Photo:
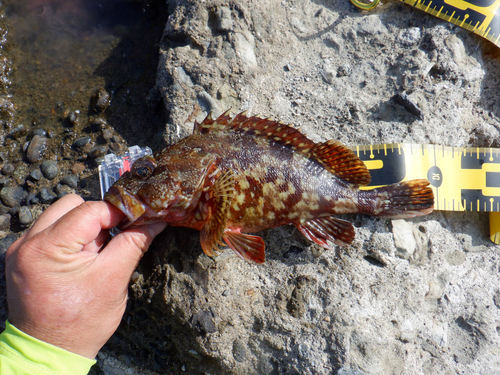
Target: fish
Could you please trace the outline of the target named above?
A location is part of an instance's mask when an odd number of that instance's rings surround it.
[[[352,244],[356,231],[351,223],[335,216],[341,214],[356,213],[391,218],[411,218],[433,212],[434,196],[428,180],[420,179],[402,182],[369,190],[360,188],[369,184],[371,177],[366,166],[353,151],[337,140],[315,143],[295,128],[272,119],[249,116],[244,112],[231,117],[228,111],[214,119],[211,113],[200,123],[195,121],[192,134],[154,154],[140,158],[111,187],[103,198],[124,212],[125,217],[118,227],[122,229],[163,221],[172,226],[188,227],[200,231],[200,240],[203,253],[212,257],[221,251],[219,246],[227,245],[239,256],[249,262],[259,264],[265,262],[265,244],[262,238],[251,233],[288,224],[294,225],[306,238],[327,249]]]

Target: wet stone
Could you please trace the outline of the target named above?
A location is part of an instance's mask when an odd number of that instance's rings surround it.
[[[43,176],[43,175],[40,169],[34,169],[29,173],[29,177],[33,180],[35,181],[39,181]]]
[[[26,204],[29,205],[33,205],[41,203],[36,193],[30,192],[32,193],[28,193],[28,195],[26,199]]]
[[[66,119],[69,125],[73,126],[77,125],[78,121],[78,114],[74,111],[73,111],[69,113]]]
[[[97,87],[92,94],[91,99],[91,107],[96,113],[100,113],[105,111],[110,104],[111,98],[111,97],[108,91],[102,87]]]
[[[51,204],[56,198],[56,194],[55,196],[52,192],[45,188],[42,188],[40,192],[40,202],[43,204]]]
[[[30,209],[26,206],[22,206],[19,210],[18,215],[19,223],[23,226],[29,226],[34,220],[33,216]]]
[[[4,205],[10,207],[14,207],[20,205],[25,199],[28,193],[21,187],[3,187],[0,191],[0,199]]]
[[[87,136],[77,139],[73,144],[73,147],[80,149],[84,148],[84,147],[92,141],[91,137]]]
[[[66,195],[74,193],[74,190],[68,186],[67,185],[57,184],[54,190],[57,195],[58,198],[61,198]]]
[[[82,163],[75,163],[71,168],[71,172],[74,174],[78,174],[84,171],[85,169],[85,165]]]
[[[46,137],[47,135],[47,131],[45,129],[41,128],[36,128],[38,129],[34,129],[32,133],[33,136],[37,136]]]
[[[62,184],[75,189],[78,187],[78,179],[76,176],[72,175],[68,175],[68,176],[63,177],[60,182]]]
[[[12,234],[8,234],[7,236],[0,240],[0,259],[4,257],[5,253],[10,246],[17,240],[17,236],[11,233]]]
[[[28,133],[28,130],[23,124],[19,125],[10,131],[7,136],[10,138],[17,140],[24,136]]]
[[[113,152],[117,153],[121,151],[121,145],[119,143],[113,142],[112,144],[111,142],[109,146],[110,148]]]
[[[43,162],[42,161],[40,168],[42,173],[44,177],[50,180],[54,179],[58,174],[59,173],[59,169],[57,163],[51,160],[47,160]]]
[[[103,156],[107,153],[108,149],[107,146],[96,146],[89,151],[88,156],[91,158],[95,159]]]
[[[0,216],[0,229],[1,231],[8,230],[10,227],[10,222],[11,216],[8,214],[3,214],[1,215]]]
[[[47,138],[39,135],[35,135],[29,144],[28,149],[27,147],[26,155],[30,163],[35,163],[41,160],[47,148]]]
[[[12,163],[6,163],[2,168],[1,173],[6,176],[10,176],[14,173],[15,167]]]

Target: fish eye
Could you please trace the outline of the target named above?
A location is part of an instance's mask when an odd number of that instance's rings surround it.
[[[151,176],[155,170],[156,164],[151,158],[146,158],[144,159],[140,159],[136,161],[133,165],[132,170],[132,174],[136,177],[140,179],[145,179]]]

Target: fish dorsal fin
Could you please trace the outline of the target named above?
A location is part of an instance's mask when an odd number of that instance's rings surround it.
[[[311,150],[315,147],[315,143],[309,139],[298,130],[288,125],[273,120],[269,118],[264,119],[256,116],[247,117],[246,112],[242,112],[231,119],[229,115],[227,111],[214,121],[210,113],[200,124],[195,123],[194,133],[206,134],[212,132],[232,130],[249,134],[268,139],[269,141],[279,143],[284,145],[288,145],[293,149],[301,153],[306,157],[311,157]]]
[[[366,166],[353,151],[346,147],[340,141],[330,140],[329,141],[316,145],[312,153],[312,157],[319,161],[326,169],[348,183],[359,185],[368,185],[371,180],[371,176]]]
[[[216,180],[213,187],[213,193],[212,204],[210,207],[210,215],[208,220],[201,232],[200,237],[201,246],[205,254],[209,256],[214,256],[216,252],[220,251],[218,245],[225,245],[222,241],[227,222],[227,216],[234,197],[234,190],[235,184],[234,173],[231,171],[227,171]]]
[[[227,124],[230,122],[231,118],[229,114],[230,110],[230,108],[216,119],[214,121],[212,112],[209,113],[204,120],[200,124],[195,120],[194,125],[193,134],[206,134],[212,132],[227,130],[228,128]]]
[[[338,141],[331,140],[320,144],[315,143],[304,135],[298,130],[292,127],[268,118],[266,119],[254,116],[248,117],[244,111],[231,119],[229,110],[214,120],[210,114],[199,124],[195,123],[195,132],[202,134],[219,131],[230,130],[242,132],[264,138],[270,141],[289,146],[290,147],[307,158],[312,158],[318,161],[330,172],[334,174],[346,182],[358,185],[368,185],[371,179],[370,173],[363,162],[352,151]]]

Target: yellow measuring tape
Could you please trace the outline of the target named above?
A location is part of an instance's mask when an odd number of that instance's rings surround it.
[[[500,48],[500,0],[471,0],[467,1],[461,0],[400,0],[405,3],[417,8],[425,12],[464,28],[477,34],[489,40]],[[376,0],[368,2],[364,2],[360,0],[350,0],[357,7],[364,10],[370,10],[377,6],[380,0]]]
[[[490,238],[495,244],[500,244],[500,149],[494,148],[462,148],[423,144],[383,144],[379,145],[356,146],[352,148],[358,156],[366,165],[373,177],[369,187],[376,187],[413,179],[427,178],[431,183],[435,197],[435,209],[453,211],[479,211],[490,212]]]

